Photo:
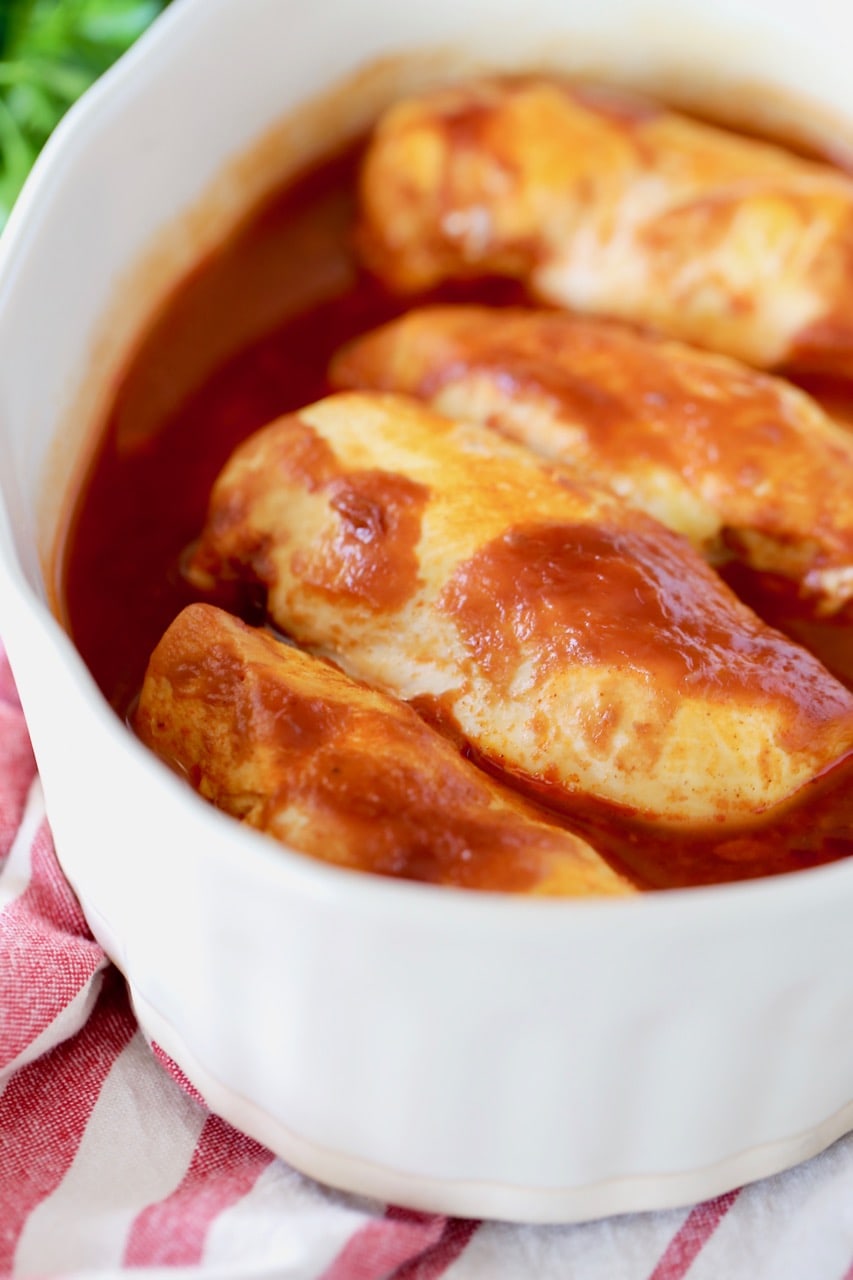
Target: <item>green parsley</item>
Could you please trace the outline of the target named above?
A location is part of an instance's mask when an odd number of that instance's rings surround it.
[[[165,6],[169,0],[0,0],[0,228],[3,224],[37,155],[65,111],[134,41]]]

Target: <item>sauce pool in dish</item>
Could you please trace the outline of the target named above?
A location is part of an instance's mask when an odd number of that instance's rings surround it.
[[[344,343],[427,299],[513,305],[528,301],[520,284],[489,279],[446,285],[426,297],[394,298],[358,266],[352,235],[360,146],[318,165],[277,194],[176,291],[137,348],[118,389],[56,559],[57,593],[61,616],[106,698],[123,718],[133,708],[151,652],[183,606],[196,600],[218,604],[252,624],[264,622],[263,599],[253,591],[229,586],[202,593],[188,584],[181,568],[203,524],[211,486],[236,445],[271,420],[329,394],[328,361]],[[817,865],[853,854],[853,760],[847,759],[801,791],[793,802],[742,829],[666,831],[588,799],[552,817],[584,836],[642,888],[661,888],[751,878]],[[847,620],[819,623],[799,617],[795,600],[771,579],[741,574],[732,584],[767,619],[809,645],[844,682],[853,687],[853,625]]]

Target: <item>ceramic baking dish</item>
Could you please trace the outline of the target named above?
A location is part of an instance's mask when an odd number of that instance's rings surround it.
[[[602,902],[533,901],[392,882],[340,871],[281,849],[211,810],[141,747],[108,707],[48,606],[44,567],[91,431],[135,335],[165,292],[263,190],[334,139],[356,131],[407,85],[441,79],[465,67],[557,66],[661,90],[676,102],[746,103],[755,118],[848,144],[853,134],[853,85],[842,55],[853,36],[853,12],[828,1],[706,5],[700,0],[483,0],[435,0],[417,7],[386,0],[180,0],[63,123],[36,168],[2,239],[0,258],[0,622],[32,732],[59,856],[95,934],[127,977],[140,1023],[220,1113],[304,1171],[342,1188],[453,1214],[564,1221],[688,1202],[777,1171],[820,1150],[853,1126],[853,869],[848,862],[768,881]],[[304,106],[335,91],[320,111]]]

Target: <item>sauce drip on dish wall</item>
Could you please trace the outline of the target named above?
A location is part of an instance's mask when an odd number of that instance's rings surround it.
[[[518,284],[490,279],[443,287],[426,298],[393,298],[358,267],[352,239],[359,146],[322,163],[276,195],[178,289],[141,342],[118,389],[56,561],[57,591],[61,616],[106,698],[120,716],[127,717],[137,697],[149,656],[169,624],[186,604],[202,597],[257,625],[264,621],[263,601],[244,589],[226,588],[201,596],[182,577],[181,564],[202,526],[211,485],[237,443],[273,419],[329,394],[327,363],[344,342],[425,301],[459,301],[511,306],[529,302]],[[754,878],[809,867],[853,854],[853,759],[848,759],[809,786],[772,818],[737,831],[664,832],[587,800],[552,820],[569,824],[646,889]],[[848,618],[819,624],[800,615],[790,588],[734,567],[723,572],[741,596],[771,622],[814,650],[839,677],[853,688],[853,624]],[[853,402],[845,387],[835,382],[824,389],[835,413]]]

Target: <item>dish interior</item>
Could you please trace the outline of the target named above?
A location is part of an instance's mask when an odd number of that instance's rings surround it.
[[[328,362],[342,344],[417,305],[432,302],[474,302],[499,307],[532,303],[521,283],[488,277],[450,284],[413,298],[393,295],[361,266],[354,245],[357,179],[365,141],[360,140],[311,165],[267,199],[179,285],[142,336],[120,380],[81,490],[72,496],[73,510],[55,562],[54,581],[59,614],[108,701],[122,719],[131,715],[151,651],[183,605],[202,598],[259,625],[264,622],[264,598],[255,589],[229,585],[202,594],[188,583],[182,569],[201,528],[212,483],[236,444],[258,428],[329,393]],[[853,761],[847,759],[810,788],[808,800],[784,811],[770,831],[723,833],[713,829],[675,833],[614,817],[605,807],[589,804],[569,815],[574,827],[643,888],[668,888],[766,876],[813,866],[848,855],[853,847]],[[853,634],[849,617],[816,622],[777,577],[744,572],[733,563],[725,569],[735,590],[771,622],[807,644],[849,685],[853,685]],[[803,381],[839,415],[853,414],[853,394],[841,381],[811,378]]]

